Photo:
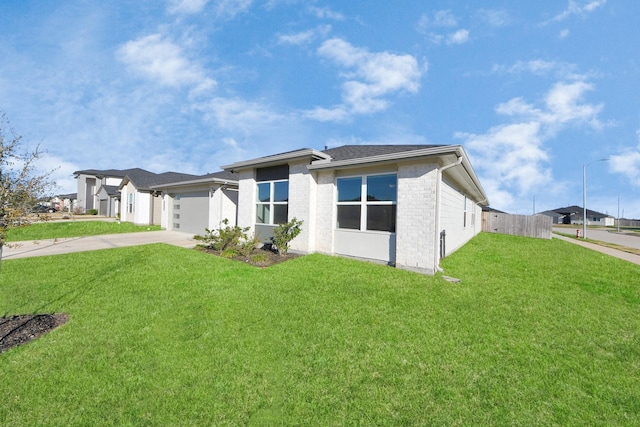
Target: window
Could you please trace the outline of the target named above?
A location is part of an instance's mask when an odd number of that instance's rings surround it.
[[[133,213],[134,211],[134,195],[133,193],[129,193],[128,196],[128,213]]]
[[[349,229],[367,231],[378,231],[395,232],[397,196],[397,175],[392,174],[373,175],[358,177],[338,178],[337,183],[337,227],[341,229]],[[366,193],[366,198],[361,197]]]
[[[468,197],[464,196],[463,213],[463,228],[466,228],[467,224],[467,198]]]
[[[276,181],[259,182],[257,185],[257,199],[256,222],[260,224],[280,224],[288,222],[288,180]]]

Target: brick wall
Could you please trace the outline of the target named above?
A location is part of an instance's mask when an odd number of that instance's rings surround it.
[[[316,215],[315,211],[316,203],[316,181],[307,168],[308,161],[303,162],[295,163],[289,165],[289,201],[288,218],[290,222],[294,217],[298,220],[303,220],[302,231],[291,243],[291,250],[308,253],[315,251],[315,229]]]
[[[242,228],[250,227],[250,233],[255,232],[255,218],[256,184],[254,170],[249,170],[239,172],[239,186],[238,209],[238,226]]]
[[[333,238],[335,227],[335,217],[334,208],[335,200],[334,171],[319,171],[317,177],[318,184],[316,210],[317,215],[316,230],[316,251],[330,254],[334,252],[333,243]]]
[[[435,164],[413,163],[398,166],[398,205],[396,233],[396,267],[428,273],[435,273],[434,259],[435,255],[436,190],[437,172]]]

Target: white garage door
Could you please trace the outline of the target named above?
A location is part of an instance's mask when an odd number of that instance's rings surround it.
[[[174,230],[184,232],[199,234],[203,234],[208,226],[209,220],[209,194],[207,190],[200,192],[195,192],[179,194],[174,197],[173,204],[173,216],[172,221]]]

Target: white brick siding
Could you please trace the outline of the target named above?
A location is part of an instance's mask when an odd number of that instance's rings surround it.
[[[315,234],[313,231],[316,227],[316,190],[317,186],[314,178],[307,168],[308,161],[303,161],[289,165],[289,195],[288,218],[289,221],[295,218],[304,221],[301,227],[303,231],[289,244],[292,250],[306,253],[314,251],[315,245]]]
[[[317,215],[315,232],[316,236],[316,251],[329,254],[334,253],[334,248],[335,212],[336,189],[334,184],[335,176],[333,171],[320,171],[317,176],[317,184],[318,182],[316,210]]]
[[[437,172],[435,164],[413,163],[398,166],[398,190],[396,240],[396,267],[431,273],[435,272],[434,260],[436,209],[436,190]]]
[[[445,230],[446,234],[446,255],[450,254],[459,248],[481,231],[481,226],[478,222],[481,218],[481,208],[471,199],[467,197],[465,211],[465,196],[453,185],[447,179],[443,179],[441,186],[441,206],[440,231]],[[466,216],[466,225],[465,222],[465,214]]]
[[[250,233],[255,232],[255,223],[256,187],[255,174],[253,170],[248,170],[239,172],[239,186],[238,209],[238,226],[242,228],[250,227]]]

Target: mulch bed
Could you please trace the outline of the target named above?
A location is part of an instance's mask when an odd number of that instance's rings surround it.
[[[0,353],[10,349],[19,345],[25,344],[36,339],[68,321],[69,317],[68,314],[63,313],[61,314],[44,314],[16,315],[0,318]]]
[[[285,255],[281,255],[267,247],[266,248],[253,251],[249,256],[243,256],[239,255],[227,258],[244,263],[263,268],[302,256],[300,254],[288,253]],[[197,246],[196,249],[213,255],[225,257],[220,252],[203,246]]]

